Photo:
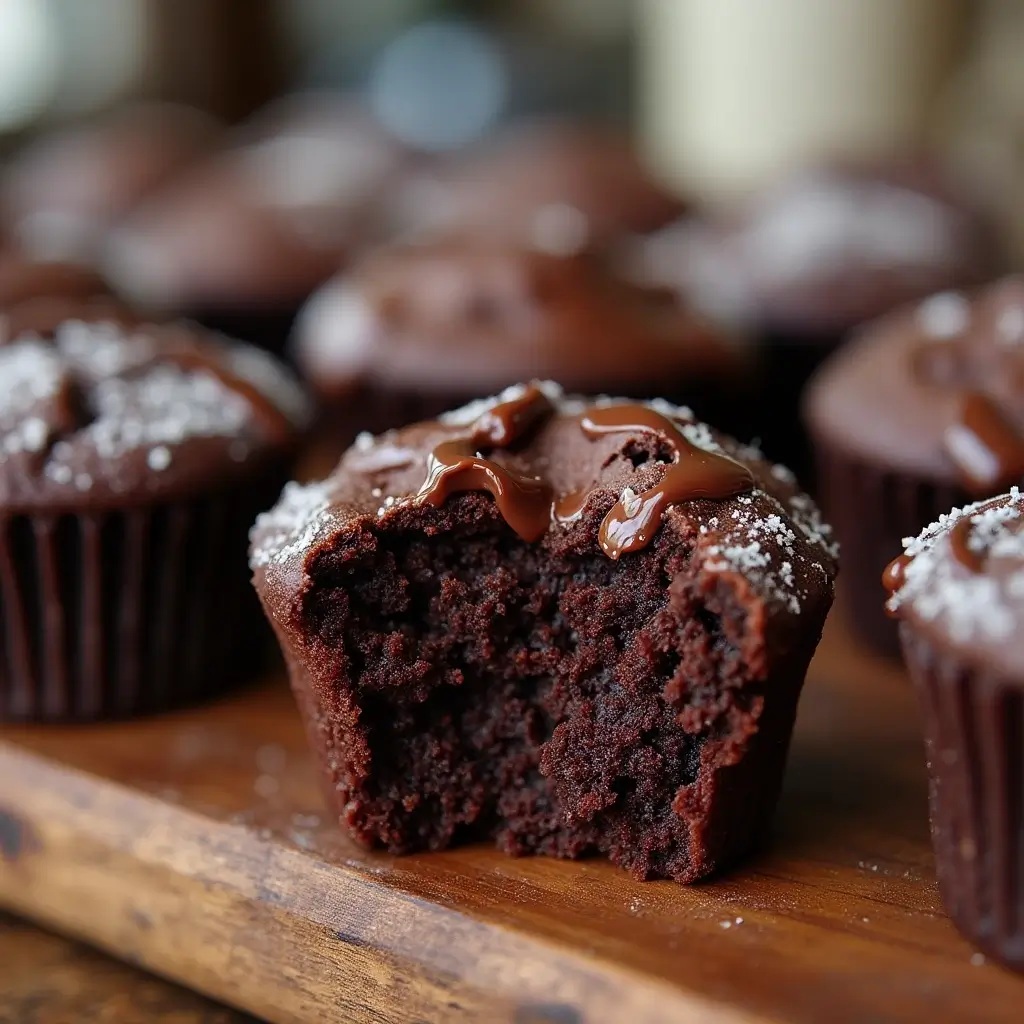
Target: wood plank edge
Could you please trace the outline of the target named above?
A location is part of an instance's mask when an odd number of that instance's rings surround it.
[[[515,929],[482,921],[384,885],[350,868],[329,863],[236,824],[220,822],[154,796],[73,769],[0,742],[0,901],[5,907],[227,1003],[282,1024],[312,1020],[353,1021],[387,1019],[474,1020],[636,1022],[680,1021],[684,1024],[763,1024],[766,1020]]]

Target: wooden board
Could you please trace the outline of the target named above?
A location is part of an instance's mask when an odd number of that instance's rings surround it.
[[[112,959],[84,945],[41,930],[9,915],[0,914],[0,1024],[67,1024],[98,1021],[137,1024],[252,1024],[254,1018],[219,1006],[198,995]]]
[[[833,620],[808,682],[773,843],[741,872],[691,889],[668,883],[638,883],[606,863],[508,859],[484,846],[404,859],[366,853],[340,837],[326,820],[288,692],[281,681],[199,711],[137,723],[84,729],[9,730],[0,735],[0,904],[270,1021],[711,1022],[1020,1021],[1024,1012],[1024,981],[976,956],[945,918],[936,891],[927,833],[923,755],[913,700],[900,670],[854,650]]]

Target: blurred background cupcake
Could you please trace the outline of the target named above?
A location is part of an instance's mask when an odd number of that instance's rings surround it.
[[[723,332],[686,307],[672,292],[639,286],[618,276],[600,250],[566,250],[562,238],[551,249],[504,233],[465,229],[379,247],[316,292],[299,316],[291,355],[327,409],[325,439],[336,458],[360,430],[375,432],[433,415],[485,393],[531,379],[555,379],[572,391],[646,398],[661,397],[693,406],[697,414],[745,432],[744,401],[751,382],[742,355]]]
[[[0,8],[0,227],[9,244],[34,260],[72,260],[102,272],[120,303],[191,319],[278,351],[291,333],[319,392],[338,409],[337,395],[365,387],[327,381],[325,330],[308,340],[338,282],[363,280],[378,248],[457,235],[472,250],[483,237],[569,259],[585,249],[606,269],[679,294],[679,308],[715,321],[742,370],[707,379],[692,400],[726,408],[714,417],[741,432],[756,419],[766,453],[810,474],[809,440],[797,414],[807,378],[861,324],[945,289],[972,288],[1018,266],[1024,238],[1020,185],[1024,113],[1016,43],[1024,38],[1024,18],[1006,1],[771,0],[752,10],[746,0],[482,0],[351,0],[95,0],[88,13],[63,0],[14,0]],[[455,318],[422,332],[423,373],[402,383],[402,407],[419,416],[445,384],[455,401],[469,366],[490,349],[490,334]],[[648,368],[598,375],[593,354],[580,344],[574,356],[532,361],[558,368],[566,383],[633,390]],[[629,290],[609,285],[607,323],[622,324]],[[355,426],[383,408],[349,401],[349,427]],[[656,387],[677,396],[680,377],[673,370]],[[456,345],[435,345],[449,327],[465,336]]]

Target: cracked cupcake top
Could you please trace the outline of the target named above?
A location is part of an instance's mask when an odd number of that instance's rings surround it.
[[[57,511],[137,503],[176,495],[234,476],[249,462],[289,450],[310,414],[305,396],[284,368],[256,349],[183,326],[161,326],[70,318],[48,330],[24,332],[0,345],[0,505],[6,513],[45,508]]]
[[[288,485],[277,507],[260,517],[252,533],[251,559],[258,583],[272,600],[288,601],[303,581],[308,561],[317,552],[362,532],[417,530],[429,534],[439,529],[444,506],[467,493],[490,493],[493,511],[526,543],[562,543],[570,533],[583,550],[599,549],[611,559],[628,558],[650,545],[668,543],[690,550],[708,576],[729,575],[762,599],[773,611],[797,615],[804,600],[832,590],[838,551],[813,502],[799,491],[788,469],[767,463],[756,449],[740,445],[695,419],[689,410],[658,401],[638,403],[624,399],[567,397],[550,381],[517,386],[432,420],[374,437],[362,434],[326,481],[306,486]]]

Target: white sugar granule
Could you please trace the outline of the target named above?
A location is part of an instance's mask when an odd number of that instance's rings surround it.
[[[289,558],[308,549],[318,537],[319,532],[328,520],[328,493],[324,483],[302,485],[291,481],[285,488],[277,505],[269,511],[259,515],[250,533],[250,538],[254,546],[251,555],[251,563],[255,568],[284,562]]]
[[[906,607],[923,620],[941,622],[955,642],[968,642],[976,638],[1003,639],[1012,635],[1020,626],[1024,593],[1024,499],[1016,486],[1006,498],[977,502],[943,515],[916,537],[904,539],[905,552],[911,559],[904,571],[903,584],[889,600],[888,606],[893,612]],[[967,547],[981,558],[983,566],[994,559],[1020,563],[1021,571],[1000,574],[965,571],[950,548],[950,533],[966,516],[972,522]]]

